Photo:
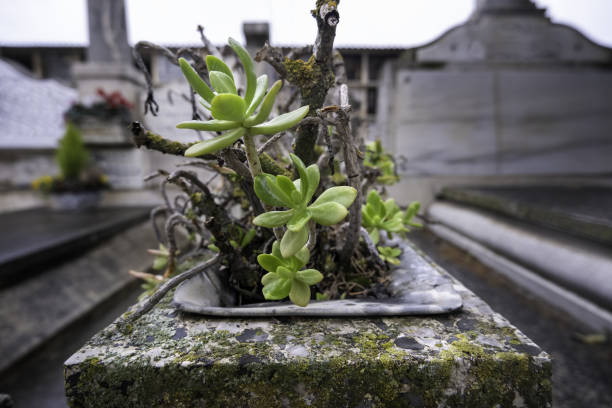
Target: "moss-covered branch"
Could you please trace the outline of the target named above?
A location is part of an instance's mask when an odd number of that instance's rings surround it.
[[[317,110],[323,106],[328,91],[334,84],[334,76],[332,62],[332,53],[336,30],[336,26],[339,20],[339,15],[337,9],[338,1],[317,0],[316,7],[312,12],[317,21],[318,32],[311,57],[306,61],[299,59],[286,58],[283,64],[287,79],[300,89],[302,103],[310,105],[309,116],[315,116]],[[302,125],[298,128],[294,151],[307,165],[316,162],[317,155],[314,149],[318,134],[318,125],[309,123]]]
[[[134,142],[138,148],[143,146],[150,150],[158,151],[162,153],[180,156],[184,156],[184,152],[195,143],[188,143],[186,144],[169,140],[144,128],[139,122],[133,122],[129,127],[132,133]],[[212,155],[200,156],[205,159],[212,160],[216,159],[216,156]]]
[[[262,168],[265,173],[276,175],[284,175],[288,177],[292,177],[292,173],[286,169],[282,166],[267,153],[262,153],[259,157]]]

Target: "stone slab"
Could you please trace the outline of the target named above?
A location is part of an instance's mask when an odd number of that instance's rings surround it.
[[[156,246],[155,236],[149,223],[145,222],[126,230],[103,244],[88,252],[80,252],[80,256],[51,268],[47,268],[44,272],[17,285],[0,290],[0,372],[37,347],[134,281],[133,277],[127,273],[129,269],[144,270],[151,264],[151,257],[145,250]]]
[[[455,187],[443,189],[440,196],[444,199],[503,214],[530,223],[554,229],[561,232],[595,241],[608,245],[612,244],[612,188],[608,187],[584,186],[555,186],[533,185],[531,186],[497,187]]]
[[[441,224],[429,225],[429,228],[435,235],[465,251],[485,265],[491,268],[490,274],[495,274],[503,276],[513,282],[526,293],[555,308],[566,316],[570,316],[583,325],[596,332],[603,332],[612,330],[612,313],[568,289],[563,287],[516,262],[492,250],[472,239]]]
[[[436,202],[429,207],[427,213],[433,227],[437,224],[447,227],[493,251],[564,287],[607,310],[612,312],[612,254],[609,249],[545,229],[532,226],[470,207],[448,202]]]
[[[206,407],[397,407],[404,406],[441,407],[551,407],[551,361],[550,356],[456,280],[453,284],[464,300],[463,312],[437,317],[334,318],[273,318],[269,319],[211,318],[179,313],[170,306],[171,294],[152,311],[134,324],[129,334],[121,334],[113,324],[95,336],[64,363],[68,405],[75,407],[160,407],[165,406]]]
[[[52,261],[62,258],[66,260],[84,249],[102,241],[116,233],[148,218],[149,208],[139,207],[134,208],[116,207],[82,211],[57,211],[41,208],[0,214],[0,228],[7,233],[0,235],[0,286],[12,284],[26,277],[34,275]]]

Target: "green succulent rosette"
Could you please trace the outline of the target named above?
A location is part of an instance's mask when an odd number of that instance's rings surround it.
[[[221,135],[195,144],[185,151],[185,156],[192,157],[213,153],[230,146],[246,134],[255,135],[272,135],[294,127],[305,117],[309,110],[309,106],[303,106],[291,112],[283,114],[265,122],[273,109],[276,97],[283,84],[280,80],[275,82],[268,91],[268,78],[266,74],[257,78],[254,69],[254,63],[248,52],[237,42],[229,37],[229,44],[242,63],[246,76],[246,88],[244,96],[239,96],[231,69],[220,59],[211,55],[206,56],[206,63],[209,74],[209,80],[212,90],[184,58],[179,58],[179,65],[185,77],[192,88],[202,99],[201,103],[205,109],[209,110],[213,119],[208,121],[199,121],[195,120],[178,123],[177,128],[219,132],[226,132]]]

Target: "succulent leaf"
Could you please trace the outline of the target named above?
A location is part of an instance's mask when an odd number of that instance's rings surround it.
[[[286,211],[271,211],[263,213],[259,215],[253,219],[253,223],[258,226],[269,228],[273,228],[281,226],[286,224],[291,219],[294,214],[295,210],[290,210]]]
[[[307,264],[310,258],[310,252],[306,246],[305,246],[297,252],[294,256],[298,261],[296,270],[301,268]]]
[[[219,71],[213,71],[209,72],[210,85],[220,94],[227,93],[237,95],[236,87],[232,77],[229,76],[223,72]]]
[[[206,55],[206,62],[207,68],[209,72],[215,71],[219,71],[224,73],[231,78],[232,82],[236,82],[234,80],[233,74],[231,70],[225,63],[225,62],[215,56],[211,55]]]
[[[230,146],[243,136],[246,132],[246,128],[239,128],[234,130],[230,131],[223,135],[195,144],[187,149],[184,154],[187,157],[195,157],[215,152]]]
[[[296,231],[287,230],[281,240],[280,245],[280,251],[283,258],[288,258],[292,256],[298,252],[306,243],[308,239],[309,233],[307,228],[303,228]]]
[[[230,130],[241,126],[240,122],[213,119],[208,121],[199,121],[195,120],[181,122],[175,126],[181,129],[190,129],[202,131],[221,131]]]
[[[287,193],[284,189],[279,186],[278,181],[278,176],[276,177],[269,174],[264,174],[266,186],[267,186],[272,194],[282,203],[281,205],[289,208],[293,208],[293,202],[291,197],[291,193]]]
[[[347,216],[348,212],[347,208],[340,204],[336,202],[328,202],[317,205],[313,205],[309,207],[313,219],[318,223],[322,225],[327,226],[333,225],[339,222]]]
[[[266,120],[270,114],[274,105],[276,97],[278,93],[282,87],[283,83],[281,80],[277,80],[272,86],[268,92],[263,99],[258,113],[250,117],[245,120],[245,126],[250,127],[260,124]]]
[[[268,254],[260,254],[257,258],[258,263],[267,271],[270,272],[276,272],[277,268],[282,265],[281,261],[275,256]]]
[[[315,269],[307,269],[296,272],[295,279],[299,280],[303,282],[308,285],[314,285],[318,283],[323,279],[323,275],[319,271]]]
[[[300,199],[303,200],[307,195],[309,188],[309,181],[304,163],[302,161],[297,155],[290,153],[290,158],[294,164],[294,166],[297,170],[300,180],[300,192],[301,196]]]
[[[301,203],[293,201],[293,192],[297,191],[295,186],[293,182],[286,176],[282,175],[278,175],[277,177],[276,175],[276,183],[278,186],[287,196],[291,198],[291,200],[295,206],[299,205]]]
[[[314,206],[330,202],[335,202],[340,204],[347,208],[351,206],[355,199],[358,191],[354,188],[349,186],[336,186],[328,189],[321,194],[313,204]]]
[[[244,101],[240,96],[228,93],[223,93],[215,96],[211,104],[211,113],[214,118],[219,120],[240,122],[244,119],[245,105]]]
[[[384,218],[385,213],[385,209],[384,204],[380,196],[376,190],[371,190],[367,197],[367,206],[373,210],[373,214],[377,214]]]
[[[378,228],[374,228],[370,230],[368,230],[368,233],[373,243],[376,244],[379,242],[380,238],[380,233]]]
[[[296,305],[304,307],[308,305],[310,298],[310,289],[308,285],[300,280],[296,279],[293,279],[289,295],[291,301]]]
[[[210,103],[215,96],[212,90],[208,86],[202,79],[191,65],[183,58],[179,58],[179,65],[185,77],[190,85],[194,90],[197,93],[206,101]]]
[[[268,122],[255,126],[251,127],[251,134],[256,135],[260,134],[265,135],[270,135],[284,131],[295,126],[305,117],[310,107],[307,105],[293,111],[276,117]]]
[[[268,300],[279,300],[284,298],[288,296],[291,290],[292,286],[292,279],[285,279],[281,278],[278,274],[274,274],[279,277],[271,281],[264,286],[263,289],[264,298]]]
[[[314,164],[306,168],[306,178],[308,181],[308,188],[305,193],[304,200],[307,203],[309,203],[317,189],[319,185],[320,179],[320,174],[318,166]]]
[[[394,199],[389,199],[384,202],[385,212],[388,217],[393,216],[397,213],[400,212],[400,208],[396,204]]]
[[[257,84],[257,80],[256,75],[254,69],[254,64],[252,59],[250,55],[244,47],[237,41],[230,37],[228,40],[230,46],[234,51],[236,53],[242,64],[245,72],[246,78],[246,86],[244,99],[246,103],[246,105],[250,105],[254,95]]]
[[[276,273],[283,279],[289,279],[287,280],[293,279],[295,272],[288,268],[284,266],[279,266],[277,269]]]
[[[277,274],[274,272],[269,272],[262,277],[261,281],[264,286],[278,279],[279,278]]]
[[[270,178],[266,177],[268,175],[259,175],[255,177],[254,184],[254,189],[256,194],[260,200],[269,205],[278,207],[281,206],[287,206],[284,202],[282,197],[278,197],[272,190],[269,185],[270,181]]]
[[[266,94],[268,82],[268,76],[264,74],[257,79],[257,84],[253,99],[247,109],[245,116],[248,117],[255,111],[260,104],[262,100]],[[264,118],[262,121],[266,119]]]
[[[305,209],[301,211],[295,211],[291,219],[287,222],[287,226],[288,230],[296,232],[301,229],[305,227],[308,222],[312,217],[311,211]]]

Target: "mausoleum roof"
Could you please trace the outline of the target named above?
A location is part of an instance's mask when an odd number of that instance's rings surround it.
[[[77,99],[77,91],[54,80],[42,80],[32,77],[25,69],[21,69],[13,63],[0,59],[0,149],[17,149],[22,148],[31,149],[56,147],[58,139],[64,134],[64,125],[63,114]]]

